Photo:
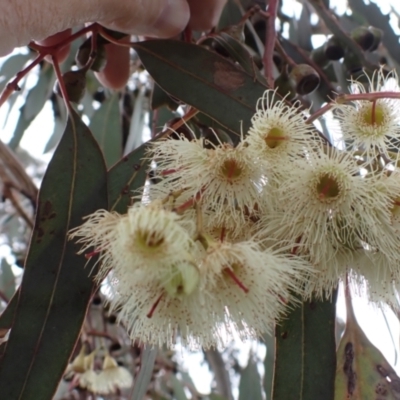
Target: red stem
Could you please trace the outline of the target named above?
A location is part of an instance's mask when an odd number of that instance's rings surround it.
[[[29,43],[29,47],[37,51],[40,54],[28,66],[21,71],[17,73],[15,77],[12,81],[8,83],[3,91],[0,96],[0,107],[4,104],[13,92],[19,90],[18,84],[20,80],[24,77],[49,54],[52,57],[53,61],[55,60],[54,55],[56,55],[61,48],[62,48],[81,36],[91,31],[94,35],[100,28],[100,27],[96,22],[80,30],[74,34],[66,38],[62,41],[55,45],[51,46],[43,46],[38,44],[34,42]],[[56,65],[54,62],[54,67],[56,70]]]
[[[266,37],[264,54],[263,59],[264,69],[264,73],[268,84],[270,88],[274,89],[273,66],[273,54],[275,46],[276,39],[275,22],[277,14],[278,4],[278,0],[269,0],[268,5],[268,12],[269,16],[266,22],[267,27],[266,32]]]
[[[59,86],[61,91],[64,102],[68,111],[72,111],[72,107],[69,101],[68,95],[62,75],[59,64],[57,59],[57,55],[52,55],[52,57],[53,67],[57,77]]]

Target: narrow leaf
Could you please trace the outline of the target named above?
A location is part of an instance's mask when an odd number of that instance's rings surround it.
[[[265,394],[267,400],[272,400],[272,394],[273,372],[274,368],[275,348],[274,338],[269,334],[264,334],[263,337],[266,347],[266,355],[264,361],[264,372],[263,385]]]
[[[9,302],[4,310],[0,315],[0,330],[7,330],[11,328],[18,303],[19,297],[19,291],[17,290]]]
[[[143,63],[158,85],[171,95],[192,106],[217,121],[228,130],[237,134],[241,134],[241,127],[245,133],[250,126],[250,120],[255,111],[257,101],[268,87],[258,81],[254,75],[244,71],[233,63],[225,58],[198,45],[179,41],[167,40],[150,40],[134,44],[133,48],[137,51]]]
[[[74,112],[70,117],[64,134],[44,177],[39,195],[38,210],[19,294],[19,298],[10,335],[0,365],[0,377],[1,397],[8,400],[21,399],[26,400],[51,399],[64,371],[81,329],[89,301],[95,288],[92,279],[89,275],[92,267],[86,264],[85,258],[76,254],[77,248],[73,242],[67,240],[67,232],[72,228],[82,223],[82,217],[89,214],[99,208],[107,208],[106,171],[102,154],[91,133]]]
[[[0,69],[0,91],[3,91],[6,85],[10,80],[13,77],[20,71],[21,71],[25,64],[32,58],[32,54],[17,54],[10,57],[5,60]]]
[[[171,377],[173,392],[174,390],[174,398],[177,400],[188,400],[188,399],[184,390],[183,384],[179,381],[175,375],[172,375]]]
[[[103,152],[106,162],[109,167],[115,163],[121,158],[122,152],[122,133],[119,106],[119,101],[118,94],[116,93],[104,101],[98,110],[94,114],[91,119],[89,127],[93,133],[94,136],[97,140]]]
[[[148,347],[143,350],[141,361],[141,365],[140,370],[135,382],[132,395],[131,400],[143,400],[146,393],[153,374],[154,366],[157,354],[157,349]]]
[[[108,195],[109,203],[111,209],[120,213],[125,213],[128,207],[131,203],[131,198],[134,191],[144,185],[146,179],[149,162],[148,160],[143,160],[148,144],[149,143],[145,143],[124,157],[108,171],[108,185],[109,191]]]
[[[396,400],[400,399],[400,379],[394,370],[386,360],[383,355],[368,339],[358,324],[353,309],[349,293],[346,293],[346,303],[347,313],[346,328],[337,351],[337,368],[335,386],[335,400],[364,400],[373,399]]]
[[[256,362],[253,360],[253,356],[250,353],[248,364],[241,372],[239,387],[239,400],[246,400],[250,399],[255,400],[263,400],[261,385],[261,378],[258,371]]]
[[[318,399],[333,400],[334,396],[334,387],[336,360],[335,329],[335,307],[337,291],[332,300],[303,302],[300,306],[294,306],[292,310],[277,326],[275,331],[276,345],[274,378],[272,399],[277,400],[314,400]]]
[[[26,130],[30,125],[42,109],[51,92],[54,81],[54,74],[51,66],[47,66],[49,67],[44,69],[40,73],[38,81],[34,87],[29,92],[26,98],[25,104],[21,107],[18,122],[14,131],[13,136],[9,143],[9,145],[13,150],[18,146]]]
[[[4,293],[7,298],[7,299],[11,299],[15,291],[15,277],[12,271],[11,266],[6,260],[4,257],[1,261],[0,284],[0,290]]]

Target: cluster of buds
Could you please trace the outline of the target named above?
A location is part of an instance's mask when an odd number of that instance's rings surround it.
[[[72,384],[86,390],[99,395],[108,395],[113,394],[122,389],[131,388],[133,383],[133,379],[132,375],[125,367],[119,366],[116,360],[107,353],[104,357],[103,364],[100,371],[94,370],[96,350],[85,356],[85,348],[83,347],[77,356],[67,367],[65,374],[65,379],[72,379]]]
[[[268,90],[259,101],[250,129],[237,145],[182,136],[154,142],[147,155],[152,160],[154,181],[141,190],[140,199],[124,215],[100,210],[89,216],[84,224],[70,232],[82,245],[81,253],[98,257],[99,271],[96,278],[100,282],[107,276],[111,289],[110,308],[118,312],[132,339],[151,344],[173,346],[178,335],[190,347],[223,345],[235,334],[243,339],[256,337],[270,330],[297,298],[329,295],[340,279],[351,278],[355,283],[367,282],[370,300],[390,301],[396,296],[400,273],[397,262],[400,258],[399,220],[400,178],[397,161],[399,130],[396,100],[376,99],[374,93],[380,93],[387,83],[380,72],[371,78],[369,90],[372,100],[356,96],[365,89],[359,83],[353,82],[355,100],[352,104],[336,103],[334,108],[342,127],[344,142],[351,142],[345,151],[331,146],[306,119],[298,104],[292,105],[277,99],[276,91]]]

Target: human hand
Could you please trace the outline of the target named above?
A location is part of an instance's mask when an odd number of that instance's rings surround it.
[[[32,40],[40,41],[41,44],[50,45],[56,44],[70,34],[68,29],[86,22],[97,22],[108,28],[130,34],[165,38],[174,36],[183,30],[188,23],[192,29],[201,30],[209,29],[216,24],[226,0],[174,0],[108,0],[11,0],[0,0],[0,56],[6,55],[16,47],[25,45]],[[103,84],[112,88],[118,88],[126,82],[125,76],[129,71],[129,49],[109,44],[106,49],[108,61],[105,70],[98,76]],[[43,40],[51,35],[55,35],[49,39]]]

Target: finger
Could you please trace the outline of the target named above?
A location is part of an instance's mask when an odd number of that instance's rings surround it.
[[[216,26],[218,22],[223,9],[226,3],[226,0],[205,0],[201,1],[195,0],[188,0],[191,15],[189,23],[189,27],[194,30],[205,31],[203,30],[208,30]]]
[[[102,23],[110,28],[133,34],[164,37],[173,36],[185,28],[189,18],[189,8],[186,0],[68,0],[0,0],[0,56],[9,53],[14,47],[25,45],[32,40],[43,40],[47,37],[72,27],[77,26],[89,21]]]
[[[122,89],[126,84],[130,75],[130,63],[129,48],[120,46],[113,44],[107,44],[105,47],[107,62],[104,69],[100,72],[96,72],[95,74],[97,78],[103,86],[116,90]]]

